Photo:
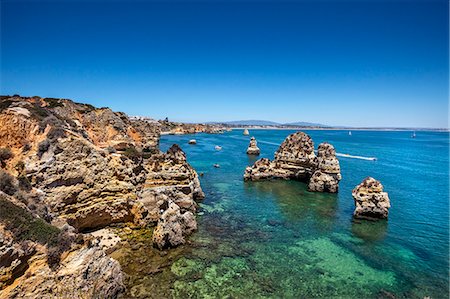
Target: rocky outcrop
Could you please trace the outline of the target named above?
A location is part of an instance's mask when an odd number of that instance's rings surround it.
[[[81,235],[76,233],[70,226],[66,225],[61,230],[47,223],[36,214],[27,208],[25,202],[29,199],[19,193],[9,196],[0,191],[0,298],[78,298],[82,293],[84,298],[96,298],[100,297],[115,298],[124,288],[121,267],[116,261],[106,256],[105,252],[98,246],[98,241],[94,239],[86,239]]]
[[[201,188],[198,176],[194,169],[187,163],[185,154],[178,145],[173,145],[166,153],[162,153],[153,156],[144,163],[144,167],[147,172],[146,179],[141,190],[138,194],[139,198],[136,207],[134,208],[135,222],[141,225],[146,225],[150,223],[156,223],[159,219],[161,215],[161,206],[166,206],[170,200],[178,206],[182,212],[190,211],[195,212],[197,208],[196,200],[204,198],[204,194]]]
[[[260,154],[260,150],[258,146],[257,147],[257,142],[255,138],[253,137],[251,137],[249,145],[247,149],[246,153],[250,155],[258,155]]]
[[[162,134],[178,135],[191,134],[201,133],[214,134],[221,134],[225,132],[230,130],[218,124],[197,124],[179,123],[166,120],[168,119],[159,121],[160,127],[161,125],[161,130]]]
[[[92,244],[82,248],[69,252],[57,270],[53,270],[46,264],[43,252],[37,254],[30,259],[27,271],[20,277],[2,291],[0,298],[108,298],[116,298],[120,293],[124,291],[123,275],[119,263],[106,255],[97,245]]]
[[[244,180],[249,181],[253,181],[271,179],[290,179],[297,180],[309,183],[309,189],[312,191],[327,192],[337,192],[338,188],[338,183],[341,178],[339,164],[339,162],[336,157],[334,149],[330,144],[326,143],[319,145],[319,150],[317,158],[314,152],[314,144],[310,136],[302,132],[297,132],[290,135],[285,139],[276,152],[274,161],[264,158],[257,161],[253,165],[246,168],[244,175]]]
[[[390,200],[388,196],[388,193],[383,191],[383,186],[380,182],[375,179],[371,177],[368,177],[362,181],[362,183],[357,186],[353,189],[352,194],[355,203],[354,218],[371,219],[380,219],[388,217],[388,211],[390,207]]]
[[[31,180],[32,185],[46,193],[44,200],[54,216],[56,221],[65,221],[79,230],[84,230],[100,228],[113,223],[132,221],[134,217],[131,213],[131,209],[137,198],[136,193],[139,185],[145,181],[145,173],[138,164],[124,155],[108,154],[82,139],[69,136],[52,143],[39,160],[33,161],[33,157],[25,160],[26,170]]]
[[[325,192],[336,193],[338,190],[338,185],[341,178],[339,161],[336,157],[336,153],[334,148],[331,144],[327,143],[323,143],[319,145],[317,155],[317,170],[313,174],[309,182],[308,187],[310,191]]]
[[[0,288],[2,293],[17,297],[35,298],[49,294],[67,294],[75,297],[79,293],[88,298],[114,298],[123,288],[120,266],[106,255],[102,247],[96,245],[96,235],[86,233],[117,223],[130,223],[136,227],[156,226],[160,221],[170,227],[173,221],[180,223],[176,236],[168,237],[168,243],[160,248],[179,246],[196,227],[195,212],[198,205],[195,201],[204,197],[197,174],[187,161],[184,153],[176,144],[165,153],[161,153],[158,148],[161,124],[140,119],[129,119],[125,114],[114,112],[107,108],[97,108],[63,99],[11,97],[3,96],[0,100],[0,146],[11,152],[1,165],[0,174],[1,180],[0,191],[6,198],[4,202],[13,203],[27,213],[8,222],[12,226],[5,230],[0,219]],[[37,224],[38,229],[49,233],[43,240],[19,240],[11,234],[16,225],[22,229],[19,219],[25,219],[25,223]],[[93,240],[74,246],[65,243],[65,235],[60,236],[59,230],[68,227],[75,232],[69,239],[80,235]],[[175,218],[170,216],[172,210],[178,211]],[[52,266],[53,260],[60,261],[56,268]],[[66,246],[56,248],[53,244],[61,243]],[[167,229],[156,229],[164,235]],[[169,205],[172,209],[164,214]]]
[[[194,214],[189,211],[182,212],[179,206],[171,201],[163,203],[160,207],[161,214],[157,225],[153,233],[153,244],[160,249],[177,246],[185,243],[185,237],[197,229],[197,225]]]
[[[5,229],[4,225],[0,225],[0,290],[14,281],[18,277],[24,274],[28,267],[28,261],[35,252],[34,245],[32,242],[15,242],[11,233]]]

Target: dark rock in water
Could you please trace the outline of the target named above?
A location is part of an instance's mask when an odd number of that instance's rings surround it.
[[[390,207],[390,200],[388,196],[387,192],[383,192],[383,186],[380,182],[373,178],[367,177],[362,183],[357,186],[353,189],[352,194],[355,204],[354,217],[364,219],[370,219],[368,220],[387,218],[388,216],[388,211]]]
[[[254,181],[272,179],[290,179],[302,181],[309,183],[309,191],[337,193],[338,189],[338,184],[341,178],[339,162],[336,156],[334,148],[331,144],[325,143],[320,144],[317,158],[314,152],[314,145],[310,136],[302,132],[297,132],[288,136],[279,147],[275,154],[275,158],[272,162],[268,158],[263,158],[255,162],[253,166],[247,167],[244,174],[244,180],[249,180]]]

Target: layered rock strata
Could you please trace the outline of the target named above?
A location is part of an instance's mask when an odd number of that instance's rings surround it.
[[[165,227],[154,230],[164,232],[175,223],[181,223],[175,237],[164,238],[164,245],[154,237],[156,247],[165,248],[181,245],[196,226],[195,213],[197,206],[195,201],[204,197],[197,174],[187,161],[184,153],[176,144],[165,153],[158,151],[161,123],[137,119],[131,120],[125,114],[114,112],[107,108],[98,109],[89,105],[75,103],[69,100],[34,97],[2,96],[0,100],[0,150],[9,155],[3,155],[0,172],[0,191],[6,203],[12,203],[30,215],[27,221],[31,223],[38,222],[51,232],[45,240],[22,240],[14,236],[17,223],[23,216],[14,218],[9,222],[0,221],[0,255],[2,259],[0,266],[0,289],[12,297],[36,298],[51,291],[51,286],[62,283],[65,287],[73,284],[73,291],[85,294],[87,298],[96,297],[114,298],[123,288],[120,266],[117,262],[107,257],[101,246],[96,245],[95,236],[91,241],[78,244],[75,248],[71,245],[55,248],[53,243],[58,243],[58,230],[68,227],[77,234],[86,237],[84,233],[103,228],[115,223],[131,223],[135,226],[144,227],[165,223]],[[32,268],[41,274],[31,277],[24,275]],[[56,267],[51,266],[51,260],[57,260]],[[177,211],[169,214],[168,207]]]
[[[297,132],[288,136],[279,147],[275,154],[275,158],[272,162],[268,158],[263,158],[255,162],[254,165],[247,167],[244,174],[244,180],[248,181],[252,181],[272,179],[291,179],[309,183],[309,191],[328,192],[337,192],[339,180],[341,179],[339,161],[337,160],[333,146],[327,143],[320,144],[317,157],[314,152],[314,144],[310,136],[302,132]]]
[[[258,155],[260,154],[260,150],[258,146],[257,147],[257,142],[255,138],[253,137],[251,137],[249,145],[247,149],[246,153],[250,155]]]
[[[377,180],[371,177],[368,177],[362,181],[362,183],[355,187],[352,192],[352,197],[353,195],[355,205],[354,216],[355,218],[372,219],[380,219],[387,218],[390,206],[390,200],[387,192],[383,192],[383,185]]]

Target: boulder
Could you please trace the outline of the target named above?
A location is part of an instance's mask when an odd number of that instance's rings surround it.
[[[390,207],[390,200],[388,196],[388,193],[383,191],[383,185],[377,180],[371,177],[368,177],[362,181],[362,183],[357,186],[353,189],[352,194],[355,203],[354,218],[371,219],[382,219],[388,217],[388,211]]]
[[[179,206],[172,201],[169,201],[160,207],[162,212],[157,225],[153,233],[153,238],[152,238],[154,246],[160,249],[163,249],[180,245],[185,243],[185,237],[187,236],[197,229],[197,223],[194,215],[191,211],[182,212]]]
[[[260,149],[258,148],[256,139],[253,137],[251,137],[249,145],[246,152],[249,155],[259,155],[260,153]]]

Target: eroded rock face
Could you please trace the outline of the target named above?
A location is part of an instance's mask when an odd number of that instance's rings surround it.
[[[105,254],[98,245],[94,244],[69,252],[56,271],[50,269],[44,261],[44,256],[38,254],[29,261],[30,265],[27,271],[30,275],[26,274],[16,280],[14,284],[3,290],[6,298],[101,298],[116,298],[125,288],[123,281],[123,275],[119,263]]]
[[[31,242],[15,242],[11,233],[5,229],[4,225],[0,225],[0,290],[13,282],[18,277],[24,274],[28,267],[28,261],[35,252],[35,245]]]
[[[317,170],[313,174],[309,182],[308,187],[310,191],[325,192],[336,193],[338,190],[338,185],[341,178],[339,161],[336,157],[336,153],[334,148],[331,144],[327,143],[321,143],[318,148],[317,159]]]
[[[45,201],[55,217],[66,221],[71,225],[80,230],[99,228],[106,226],[112,223],[132,221],[131,209],[137,198],[136,192],[138,187],[145,179],[145,174],[136,163],[124,156],[113,154],[106,154],[83,139],[69,137],[60,140],[52,144],[42,158],[35,163],[28,161],[27,172],[31,178],[34,186],[45,192]]]
[[[355,204],[354,217],[358,218],[373,219],[388,218],[388,211],[390,207],[390,200],[387,192],[383,192],[383,186],[380,182],[375,179],[371,177],[368,177],[362,181],[362,183],[357,186],[353,189],[352,194]]]
[[[253,137],[252,136],[250,140],[249,147],[247,149],[246,153],[250,155],[259,155],[260,153],[260,149],[258,148],[256,139]]]
[[[153,156],[144,163],[144,167],[147,171],[146,180],[139,194],[138,206],[136,208],[136,222],[142,225],[150,223],[156,223],[160,217],[160,207],[171,201],[178,206],[184,212],[186,211],[195,212],[197,207],[196,200],[205,198],[196,171],[187,163],[185,154],[178,145],[173,145],[166,153],[162,153]]]
[[[197,223],[194,214],[189,211],[182,212],[179,206],[171,201],[163,203],[160,207],[161,215],[157,225],[153,233],[153,242],[156,247],[160,249],[177,246],[185,243],[185,237],[197,229]]]
[[[314,152],[314,144],[310,136],[302,132],[297,132],[288,136],[283,142],[275,154],[274,162],[264,158],[255,162],[253,166],[247,167],[244,174],[244,180],[249,180],[253,181],[265,179],[291,179],[308,182],[310,191],[327,192],[337,192],[338,188],[338,183],[341,178],[340,171],[339,162],[336,158],[334,148],[329,143],[324,143],[319,146],[318,154],[317,158]]]
[[[92,239],[85,239],[82,235],[75,233],[75,229],[66,224],[62,230],[47,223],[36,214],[29,210],[23,202],[27,198],[17,199],[18,193],[12,196],[0,192],[0,298],[80,298],[114,298],[124,290],[123,278],[120,265],[114,260],[106,256],[105,252],[98,246],[98,240]],[[23,239],[25,233],[28,239]]]
[[[133,222],[139,226],[156,225],[162,217],[172,228],[169,212],[163,215],[160,207],[166,207],[178,211],[176,221],[182,224],[176,235],[170,237],[168,246],[172,247],[184,243],[185,239],[196,227],[194,213],[197,207],[196,200],[204,197],[197,174],[187,161],[184,153],[176,144],[165,153],[158,150],[160,123],[136,119],[131,121],[124,113],[117,113],[105,108],[97,109],[89,105],[78,104],[69,100],[13,97],[3,96],[0,100],[0,147],[7,147],[14,155],[1,165],[0,174],[7,173],[12,179],[6,202],[10,202],[33,215],[27,222],[36,220],[52,234],[58,235],[37,243],[14,239],[3,227],[0,218],[0,290],[12,298],[30,298],[63,296],[76,297],[81,293],[87,298],[113,298],[123,290],[121,269],[116,261],[106,256],[104,250],[93,241],[88,245],[58,247],[47,245],[50,240],[59,243],[59,228],[70,227],[77,235],[96,237],[92,234],[78,234],[102,228],[115,223]],[[47,259],[50,251],[61,250],[61,254],[52,255],[61,263],[55,269]]]

